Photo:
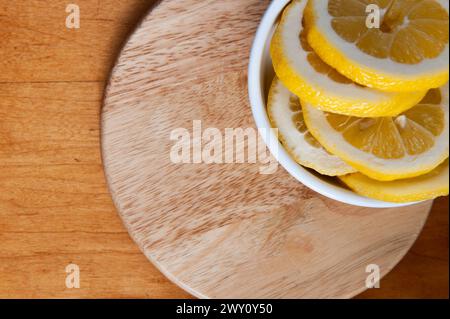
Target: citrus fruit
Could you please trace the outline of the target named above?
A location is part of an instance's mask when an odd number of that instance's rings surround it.
[[[275,77],[272,84],[269,95],[268,104],[268,114],[273,127],[278,129],[279,138],[291,156],[301,165],[311,168],[324,175],[333,176],[348,174],[356,171],[350,166],[335,156],[328,153],[309,132],[304,122],[302,108],[298,97],[293,94]]]
[[[271,43],[271,54],[276,74],[289,90],[305,101],[323,110],[340,114],[364,117],[394,116],[415,105],[424,97],[426,90],[412,93],[398,93],[386,92],[361,86],[344,77],[333,68],[324,63],[308,44],[306,38],[307,31],[302,24],[304,9],[307,1],[294,0],[285,10]]]
[[[442,196],[447,196],[449,193],[449,162],[448,160],[429,173],[421,176],[408,179],[387,182],[383,182],[372,179],[360,173],[351,174],[339,177],[347,186],[360,195],[379,200],[398,203],[406,203],[433,199]]]
[[[417,105],[396,117],[366,118],[352,117],[323,112],[305,103],[302,104],[305,121],[310,132],[329,152],[338,156],[362,173],[374,179],[384,181],[415,177],[428,173],[444,161],[449,155],[449,91],[448,84],[442,88],[430,90],[422,101]]]
[[[308,41],[317,54],[328,64],[350,79],[362,85],[387,91],[398,92],[418,91],[441,87],[448,81],[449,75],[449,0],[309,0],[305,13],[305,20],[309,30]],[[378,26],[369,26],[367,21],[371,19],[369,5],[377,5],[380,21]]]

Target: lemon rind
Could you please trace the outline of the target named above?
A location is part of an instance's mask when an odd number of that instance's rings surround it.
[[[421,91],[410,93],[390,93],[372,89],[360,87],[354,84],[344,84],[338,83],[315,71],[307,61],[307,54],[296,39],[302,30],[301,19],[306,1],[294,0],[285,10],[273,37],[270,49],[274,68],[278,77],[289,90],[305,101],[322,110],[339,114],[362,117],[370,117],[393,116],[397,115],[417,104],[425,95],[427,91]],[[293,37],[295,33],[294,39],[284,39],[288,37]]]
[[[364,65],[356,61],[351,59],[325,36],[326,32],[320,29],[316,23],[317,19],[313,7],[316,0],[309,0],[308,4],[305,10],[305,15],[309,30],[307,39],[310,45],[324,62],[332,66],[345,76],[357,83],[388,92],[410,92],[427,90],[431,88],[437,88],[445,84],[449,79],[449,71],[448,64],[441,69],[419,74],[415,76],[411,75],[410,76],[398,74],[397,75]],[[448,62],[448,44],[443,54]]]
[[[414,165],[418,156],[406,156],[399,160],[385,160],[377,158],[354,147],[347,143],[344,138],[330,127],[320,110],[315,109],[313,106],[303,103],[303,111],[305,122],[310,132],[330,153],[334,154],[365,175],[379,181],[390,181],[415,177],[429,173],[449,158],[449,113],[448,109],[449,103],[449,90],[447,84],[442,90],[445,119],[445,127],[444,131],[437,139],[436,144],[425,154],[420,155],[422,163]]]
[[[306,133],[299,132],[293,125],[289,127],[279,118],[281,113],[291,117],[293,112],[289,110],[289,106],[278,104],[288,102],[292,93],[275,77],[272,83],[269,94],[267,111],[269,119],[273,127],[278,129],[278,137],[281,142],[288,153],[298,164],[314,170],[323,175],[330,176],[338,176],[356,172],[356,170],[340,159],[336,156],[329,154],[323,149],[317,149],[307,144],[307,142],[302,143],[302,138]],[[301,157],[295,149],[299,147],[304,148],[304,155]],[[295,136],[290,135],[286,130],[295,130]],[[327,165],[319,165],[324,162],[319,159],[325,160]],[[310,156],[310,160],[306,159]]]
[[[426,175],[418,179],[409,179],[393,182],[386,183],[372,180],[360,173],[351,174],[338,177],[342,182],[357,194],[367,197],[379,200],[396,203],[405,203],[432,200],[442,196],[449,196],[449,182],[448,184],[449,173],[448,160],[446,166],[438,176],[427,179]]]

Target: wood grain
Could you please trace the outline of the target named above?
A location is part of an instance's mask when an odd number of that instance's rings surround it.
[[[0,1],[0,127],[0,298],[82,298],[184,298],[190,296],[170,282],[151,265],[129,237],[112,203],[104,178],[99,147],[99,116],[105,83],[118,51],[126,37],[151,5],[153,1],[139,0],[78,0],[82,16],[81,30],[67,30],[64,26],[66,1],[57,0],[44,3],[38,0]],[[440,199],[435,205],[423,233],[409,254],[382,282],[382,289],[367,292],[361,297],[372,298],[391,297],[395,298],[420,297],[448,298],[448,199]],[[65,287],[65,266],[74,261],[81,266],[81,289],[70,290]]]
[[[239,0],[208,1],[166,0],[153,9],[129,39],[115,67],[107,90],[102,116],[102,147],[106,174],[115,203],[131,235],[149,259],[173,281],[196,296],[210,298],[350,298],[365,290],[366,267],[371,264],[379,265],[383,275],[389,272],[406,253],[419,234],[427,217],[431,202],[412,207],[380,210],[359,208],[334,202],[316,194],[296,181],[280,168],[275,175],[258,175],[258,164],[211,165],[205,164],[175,164],[171,162],[171,132],[178,128],[192,129],[192,120],[201,120],[204,129],[211,127],[221,129],[254,127],[247,99],[246,72],[252,39],[268,1],[255,0],[243,2]],[[171,19],[172,12],[177,12],[177,19]]]

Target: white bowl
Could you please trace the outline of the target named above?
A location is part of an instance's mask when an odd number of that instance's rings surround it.
[[[248,82],[249,96],[254,119],[258,128],[269,130],[271,127],[266,110],[266,102],[270,85],[274,75],[269,49],[272,36],[277,22],[284,8],[292,0],[274,0],[269,7],[264,16],[256,34],[251,53],[248,74]],[[275,133],[274,134],[271,130],[269,134],[264,134],[263,138],[272,154],[285,169],[297,180],[313,190],[329,198],[348,204],[359,206],[375,208],[387,208],[407,206],[415,203],[399,204],[380,201],[361,196],[341,186],[329,178],[322,177],[303,167],[294,161],[280,143]]]

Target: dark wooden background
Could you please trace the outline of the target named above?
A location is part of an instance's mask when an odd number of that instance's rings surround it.
[[[67,1],[17,0],[0,0],[0,298],[122,298],[182,298],[190,296],[171,283],[149,263],[126,233],[112,203],[103,174],[99,144],[99,118],[104,88],[111,68],[123,42],[139,20],[151,6],[154,1],[134,0],[76,0],[81,9],[81,29],[69,31],[65,26]],[[381,289],[366,292],[359,298],[449,298],[448,259],[448,197],[437,201],[421,236],[407,256],[381,283]],[[65,267],[72,262],[81,267],[81,288],[69,290],[65,285]]]

